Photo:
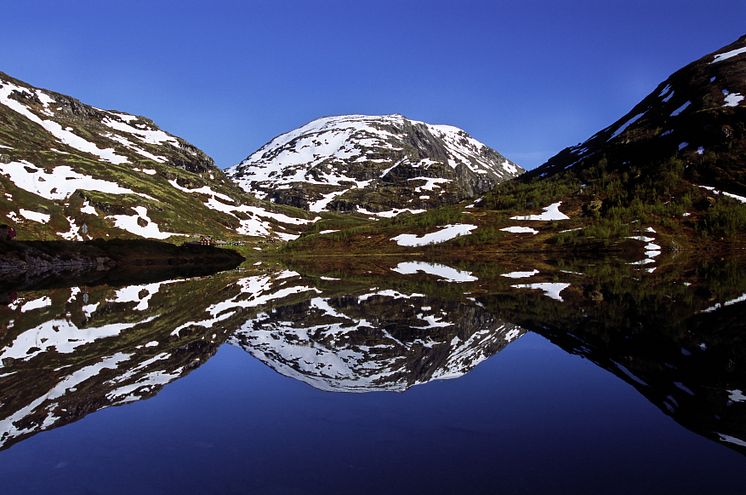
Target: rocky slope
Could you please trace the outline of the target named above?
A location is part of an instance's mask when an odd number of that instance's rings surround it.
[[[584,142],[560,152],[545,164],[526,175],[526,181],[570,172],[583,179],[594,179],[602,172],[626,174],[626,181],[632,186],[664,167],[689,181],[692,185],[709,188],[713,196],[722,194],[746,203],[746,170],[743,166],[743,158],[746,154],[746,74],[746,35],[735,42],[705,56],[674,73],[623,117]]]
[[[75,240],[100,237],[141,237],[154,239],[183,238],[197,234],[207,234],[222,238],[249,236],[280,239],[291,238],[311,222],[309,215],[292,209],[266,205],[246,195],[226,178],[209,157],[186,141],[161,130],[148,118],[92,107],[68,96],[31,86],[0,72],[0,222],[16,225],[20,239],[64,239]]]
[[[518,175],[524,171],[512,162],[456,127],[430,124],[411,120],[399,115],[375,116],[350,115],[321,118],[275,138],[226,173],[246,191],[278,203],[291,205],[315,211],[354,211],[381,216],[393,216],[404,210],[421,210],[472,198],[493,188],[497,184]]]

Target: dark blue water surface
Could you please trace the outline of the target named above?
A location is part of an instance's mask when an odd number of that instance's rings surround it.
[[[256,493],[298,494],[313,493],[743,493],[744,456],[682,428],[638,394],[631,386],[583,359],[569,355],[535,334],[528,334],[463,377],[416,386],[404,393],[386,392],[359,394],[324,392],[279,375],[237,348],[223,345],[215,357],[187,377],[173,383],[152,399],[101,411],[78,422],[33,437],[0,454],[0,474],[4,482],[3,493],[77,494]]]
[[[5,494],[475,494],[479,493],[658,494],[746,493],[744,346],[746,302],[738,302],[743,286],[724,288],[687,283],[659,278],[648,292],[644,280],[587,283],[574,274],[552,298],[542,290],[515,287],[512,279],[486,286],[460,285],[430,276],[390,278],[350,283],[284,271],[269,273],[242,271],[198,279],[118,287],[77,287],[18,292],[0,312],[0,493]]]

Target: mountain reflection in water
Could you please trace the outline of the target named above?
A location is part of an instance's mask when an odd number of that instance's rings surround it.
[[[117,287],[102,285],[4,292],[5,305],[0,308],[0,448],[6,449],[34,434],[73,422],[103,408],[147,399],[209,360],[223,343],[241,348],[277,372],[327,392],[403,391],[428,381],[458,378],[529,332],[537,333],[568,352],[584,357],[622,379],[683,426],[739,452],[746,453],[746,341],[746,271],[740,258],[664,265],[655,272],[621,263],[535,261],[529,266],[493,262],[369,261],[356,267],[300,261],[288,266],[260,265],[198,278],[174,279]]]

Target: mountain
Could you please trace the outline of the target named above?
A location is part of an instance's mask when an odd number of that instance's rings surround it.
[[[222,238],[250,236],[288,240],[311,221],[310,215],[298,210],[269,205],[246,195],[226,178],[210,157],[182,139],[160,129],[148,118],[92,107],[68,96],[34,87],[0,72],[0,223],[10,223],[17,227],[20,239],[77,239],[101,237],[142,237],[154,239],[183,238],[197,234],[207,234]]]
[[[695,186],[708,189],[713,197],[721,194],[746,204],[746,170],[743,165],[743,158],[746,154],[746,72],[746,35],[735,42],[701,58],[674,73],[619,120],[598,132],[584,142],[563,150],[543,165],[527,174],[526,181],[570,173],[582,179],[592,180],[603,174],[625,174],[626,189],[633,188],[652,176],[677,181],[682,178]],[[670,173],[661,175],[662,169]]]
[[[455,208],[435,208],[413,218],[401,218],[338,232],[323,230],[310,231],[288,247],[296,251],[333,252],[407,252],[412,250],[463,255],[470,250],[476,254],[488,252],[583,251],[625,252],[633,263],[653,272],[658,254],[700,249],[727,251],[743,247],[746,229],[746,101],[746,36],[688,65],[671,75],[621,119],[593,135],[587,141],[563,150],[545,164],[510,181],[503,182],[474,202]]]
[[[448,125],[433,125],[408,119],[400,115],[371,116],[348,115],[321,118],[275,138],[226,173],[246,191],[277,203],[291,205],[313,211],[351,211],[380,216],[393,216],[405,210],[418,211],[475,197],[493,188],[496,184],[519,175],[524,171],[505,157],[471,137],[463,130]]]

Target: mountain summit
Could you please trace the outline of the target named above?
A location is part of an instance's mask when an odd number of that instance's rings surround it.
[[[472,198],[490,190],[497,184],[522,173],[523,169],[460,129],[452,126],[427,124],[398,115],[373,116],[348,115],[321,118],[275,138],[226,173],[246,191],[275,202],[317,211],[355,211],[389,217],[406,210],[420,210]]]

